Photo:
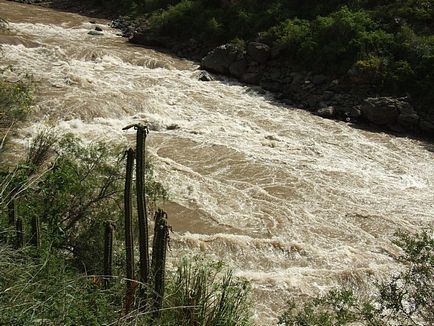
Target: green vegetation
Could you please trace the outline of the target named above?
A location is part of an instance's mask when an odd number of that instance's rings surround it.
[[[159,275],[160,279],[166,279],[166,290],[163,298],[160,312],[156,314],[143,306],[143,294],[137,281],[128,282],[125,278],[125,270],[122,196],[125,172],[123,155],[119,155],[119,147],[104,143],[86,144],[71,135],[60,136],[46,130],[34,138],[26,159],[12,172],[3,172],[0,176],[0,312],[0,325],[105,325],[109,324],[172,325],[249,325],[250,314],[247,285],[234,279],[229,271],[225,270],[220,263],[212,263],[202,259],[184,259],[175,264],[175,269]],[[153,178],[152,165],[147,159],[146,172],[146,196],[150,203],[150,214],[155,210],[159,202],[167,198],[167,191]],[[111,225],[112,245],[106,243],[107,225]],[[106,278],[103,273],[109,269],[103,263],[111,260],[110,269],[112,277]],[[40,230],[38,241],[31,241],[36,233],[35,220]],[[125,283],[133,283],[132,292],[125,293]],[[138,238],[138,224],[134,222],[134,239]],[[155,242],[168,242],[166,238]],[[160,264],[155,257],[155,266]],[[18,242],[19,235],[24,241]],[[24,225],[22,230],[17,225]],[[110,255],[105,247],[109,247]]]
[[[27,75],[22,76],[19,80],[12,82],[6,80],[4,73],[8,70],[13,70],[12,66],[1,70],[0,68],[0,128],[6,128],[18,121],[24,120],[29,112],[31,106],[33,102],[34,83],[31,76]]]
[[[413,0],[385,1],[377,0],[325,1],[313,0],[309,1],[287,0],[260,1],[256,0],[183,0],[179,1],[147,0],[126,0],[121,2],[124,12],[141,18],[146,35],[168,38],[180,42],[196,39],[200,47],[208,50],[220,44],[234,40],[257,40],[267,43],[280,52],[278,60],[297,69],[303,69],[333,76],[345,77],[349,76],[350,81],[373,87],[382,93],[403,96],[410,94],[418,105],[418,111],[432,111],[434,79],[434,3],[429,0]]]
[[[344,289],[334,290],[320,298],[316,298],[302,305],[298,305],[294,302],[290,302],[288,309],[280,319],[280,325],[306,326],[315,325],[333,326],[358,324],[375,326],[386,325],[433,325],[434,321],[434,236],[432,230],[413,235],[406,233],[399,233],[394,242],[403,249],[403,254],[400,258],[406,269],[392,277],[389,281],[375,284],[373,295],[363,295],[352,289]]]
[[[30,110],[30,108],[33,103],[34,83],[30,75],[23,76],[20,80],[13,82],[7,81],[4,77],[5,70],[10,70],[14,68],[9,67],[4,69],[0,69],[0,153],[5,146],[6,139],[14,125],[18,122],[25,120]],[[3,22],[0,18],[0,30],[4,27]]]

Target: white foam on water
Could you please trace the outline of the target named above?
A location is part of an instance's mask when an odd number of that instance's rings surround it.
[[[130,46],[106,26],[103,36],[91,36],[86,33],[94,27],[85,20],[72,24],[68,14],[62,14],[67,23],[59,22],[57,12],[55,22],[24,22],[9,21],[12,31],[35,42],[38,46],[27,47],[22,44],[2,44],[1,66],[16,64],[14,74],[31,73],[39,83],[38,101],[29,125],[22,129],[22,136],[27,139],[41,128],[52,125],[60,132],[72,132],[89,141],[110,140],[128,143],[131,132],[122,132],[121,128],[133,122],[143,121],[151,127],[148,148],[154,160],[157,178],[169,189],[171,201],[193,213],[190,232],[175,232],[171,257],[176,258],[182,252],[205,253],[232,266],[238,275],[251,280],[256,298],[256,319],[260,325],[273,324],[289,296],[313,295],[345,282],[362,283],[372,277],[382,277],[396,267],[395,259],[399,252],[389,239],[398,228],[415,231],[432,224],[434,213],[434,154],[420,141],[356,129],[344,123],[321,119],[306,112],[276,103],[268,93],[229,80],[206,82],[197,81],[197,65],[148,49]],[[213,228],[227,231],[205,234],[203,230]],[[171,216],[182,223],[185,216]]]

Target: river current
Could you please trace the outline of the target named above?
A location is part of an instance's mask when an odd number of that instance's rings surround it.
[[[29,123],[21,128],[17,142],[26,143],[40,128],[53,127],[60,132],[71,132],[88,141],[111,140],[131,143],[131,134],[120,130],[129,123],[144,122],[150,127],[148,149],[156,167],[156,177],[170,192],[170,201],[164,205],[173,228],[171,260],[185,252],[206,254],[213,259],[220,259],[235,270],[236,275],[248,279],[253,286],[255,318],[259,325],[275,324],[287,299],[323,293],[334,286],[345,284],[363,287],[369,279],[385,277],[397,267],[394,259],[400,253],[390,240],[396,229],[416,231],[433,224],[434,211],[434,154],[429,144],[413,139],[357,129],[345,123],[322,119],[307,112],[280,104],[267,92],[230,80],[198,82],[198,65],[154,50],[130,45],[103,21],[98,21],[105,35],[94,36],[86,34],[95,27],[88,17],[0,0],[0,16],[9,22],[9,32],[0,34],[0,67],[15,66],[14,70],[7,73],[11,81],[26,73],[32,74],[38,84],[38,98]]]

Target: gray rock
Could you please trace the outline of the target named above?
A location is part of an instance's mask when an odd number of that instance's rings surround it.
[[[93,31],[89,31],[87,34],[94,36],[102,36],[103,34],[102,32],[91,30]]]
[[[303,83],[305,79],[303,74],[295,72],[293,72],[289,75],[292,77],[292,84],[294,85]]]
[[[244,59],[242,59],[231,64],[229,68],[229,72],[234,76],[238,78],[240,78],[246,73],[248,66],[247,61]]]
[[[271,80],[263,81],[263,79],[260,83],[260,86],[266,90],[273,92],[281,92],[282,90],[282,86],[279,82],[275,81],[269,81]]]
[[[361,109],[363,116],[369,121],[375,124],[382,125],[394,125],[399,115],[399,110],[400,100],[388,97],[376,97],[374,98],[368,98],[364,100],[362,104]]]
[[[213,81],[214,79],[209,73],[205,71],[201,71],[198,77],[198,80],[203,81]]]
[[[334,107],[330,106],[329,107],[323,108],[318,109],[315,113],[317,115],[324,118],[332,119],[336,117],[336,111]]]
[[[230,44],[225,44],[214,49],[210,52],[202,59],[201,66],[202,69],[206,69],[212,71],[223,74],[229,74],[229,68],[234,62],[238,60],[240,53],[238,49],[234,45]]]
[[[421,131],[431,134],[434,134],[434,123],[424,120],[421,119],[419,122],[419,127]]]
[[[271,50],[269,46],[263,43],[255,42],[250,42],[247,47],[247,53],[248,57],[252,59],[252,61],[254,61],[260,63],[264,63],[268,61],[271,55]]]
[[[327,77],[323,75],[316,75],[312,77],[312,82],[316,85],[318,86],[319,85],[323,84],[327,81]]]
[[[419,122],[419,118],[418,114],[414,113],[406,114],[401,113],[398,117],[398,123],[407,129],[412,129],[416,128]]]
[[[95,28],[95,32],[96,31],[102,32],[103,31],[101,27],[100,26],[96,26]]]
[[[258,73],[253,72],[249,72],[245,74],[241,78],[243,82],[250,84],[258,84],[260,80],[260,74]]]

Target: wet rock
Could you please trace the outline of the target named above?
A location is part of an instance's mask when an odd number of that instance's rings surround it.
[[[258,73],[253,72],[249,72],[245,74],[241,78],[243,82],[250,84],[258,84],[260,80],[260,74]]]
[[[180,129],[180,126],[177,124],[171,124],[167,126],[166,125],[166,130],[176,130]]]
[[[334,107],[332,106],[328,106],[330,107],[322,108],[321,108],[314,112],[317,115],[324,118],[331,119],[335,118],[336,116],[336,111]]]
[[[250,42],[247,47],[247,56],[253,61],[260,63],[264,63],[268,61],[271,55],[271,50],[269,46],[263,43],[255,42]]]
[[[229,68],[229,72],[234,76],[238,78],[240,78],[246,73],[248,66],[247,61],[244,59],[242,59],[231,64]]]
[[[92,20],[88,22],[91,24],[96,24],[96,21]]]
[[[414,113],[409,113],[411,114],[400,114],[398,117],[398,123],[407,129],[413,129],[417,127],[418,126],[419,118],[418,114]]]
[[[327,77],[323,75],[316,75],[312,77],[312,82],[317,86],[324,84],[327,80]]]
[[[148,33],[145,31],[136,31],[130,36],[129,37],[129,42],[135,44],[151,46],[166,46],[170,43],[168,38],[156,36]]]
[[[282,90],[282,86],[279,82],[275,81],[271,81],[267,80],[268,81],[262,81],[260,82],[260,86],[266,90],[273,92],[281,92]]]
[[[234,45],[230,44],[225,44],[214,49],[210,52],[202,59],[201,66],[202,69],[206,69],[212,71],[223,74],[229,74],[229,67],[240,58],[241,53]]]
[[[418,124],[421,131],[425,132],[429,134],[433,134],[434,136],[434,123],[430,122],[426,120],[421,119]]]
[[[398,99],[387,97],[374,97],[365,99],[362,104],[361,109],[363,116],[369,121],[375,124],[380,125],[394,125],[399,115],[399,108],[400,102]]]
[[[93,31],[89,31],[87,34],[94,36],[102,36],[103,34],[102,32],[98,31],[96,31],[92,30]]]
[[[103,32],[101,31],[103,31],[101,27],[99,26],[95,26],[95,31]]]
[[[292,72],[290,75],[292,79],[292,84],[295,85],[303,83],[305,79],[303,74],[296,72]]]
[[[201,81],[213,81],[214,79],[209,73],[205,71],[201,71],[198,78]]]

